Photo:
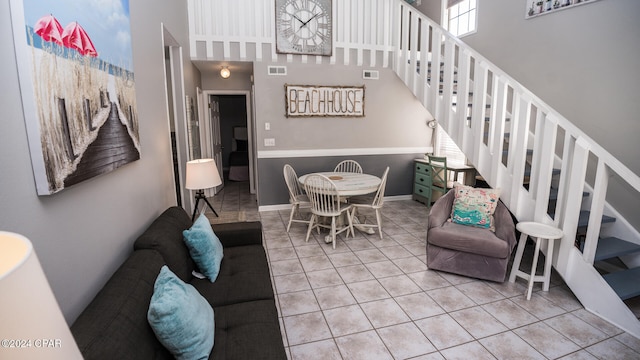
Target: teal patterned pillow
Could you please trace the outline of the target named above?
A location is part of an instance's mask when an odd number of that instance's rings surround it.
[[[495,231],[493,215],[498,204],[500,193],[500,189],[495,189],[475,188],[468,186],[456,184],[454,188],[455,193],[455,197],[452,208],[451,221],[458,224],[484,228]]]
[[[151,299],[147,315],[148,321],[157,338],[171,353],[178,360],[208,359],[214,345],[214,313],[212,308],[205,298],[191,285],[180,280],[165,264],[161,269],[154,285],[154,292]]]

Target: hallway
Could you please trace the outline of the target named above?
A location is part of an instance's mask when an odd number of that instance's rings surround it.
[[[250,194],[249,185],[249,181],[241,182],[236,182],[225,179],[224,188],[212,198],[208,199],[220,217],[215,216],[208,207],[205,213],[212,224],[239,221],[260,221],[260,214],[258,210],[256,195]]]

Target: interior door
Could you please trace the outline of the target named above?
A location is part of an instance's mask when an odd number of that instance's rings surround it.
[[[212,136],[212,156],[222,180],[222,184],[214,189],[216,194],[219,191],[224,187],[224,183],[222,151],[223,147],[222,146],[220,123],[220,108],[218,96],[212,96],[209,97],[209,112]]]
[[[168,31],[167,29],[163,27],[163,41],[165,53],[165,87],[167,112],[167,116],[169,120],[170,138],[172,149],[172,156],[174,179],[177,205],[182,206],[186,209],[191,209],[193,205],[183,185],[184,183],[185,165],[189,155],[188,150],[188,142],[186,138],[186,120],[184,116],[183,88],[184,80],[182,73],[182,49],[179,44]]]

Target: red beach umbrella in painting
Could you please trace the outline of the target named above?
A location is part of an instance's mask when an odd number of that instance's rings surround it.
[[[64,29],[62,36],[62,41],[64,46],[77,50],[80,54],[89,56],[96,57],[98,54],[90,38],[84,29],[76,22],[72,22],[67,25]]]
[[[62,36],[63,31],[62,27],[58,21],[53,15],[49,14],[42,17],[37,21],[34,27],[34,32],[40,36],[46,41],[54,42],[59,45],[63,45]]]

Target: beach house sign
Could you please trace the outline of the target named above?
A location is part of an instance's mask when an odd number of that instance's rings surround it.
[[[364,117],[364,86],[327,86],[293,85],[285,84],[285,105],[287,117]]]

